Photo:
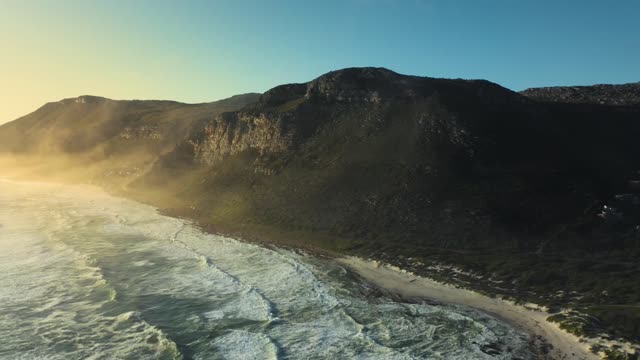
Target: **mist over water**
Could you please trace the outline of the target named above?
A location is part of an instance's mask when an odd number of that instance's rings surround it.
[[[269,249],[219,236],[206,234],[184,221],[158,215],[154,208],[83,187],[0,181],[0,359],[407,359],[529,359],[528,336],[487,315],[463,308],[422,304],[399,303],[369,287],[332,262],[285,250]]]

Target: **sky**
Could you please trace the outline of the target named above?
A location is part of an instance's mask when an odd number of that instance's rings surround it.
[[[212,101],[245,92],[263,92],[279,84],[308,81],[328,71],[355,66],[382,66],[404,74],[438,77],[487,79],[514,90],[542,86],[640,82],[640,0],[597,1],[585,0],[211,0],[204,1],[132,0],[0,0],[0,124],[25,115],[47,102],[87,94],[119,99],[168,99],[192,103]]]

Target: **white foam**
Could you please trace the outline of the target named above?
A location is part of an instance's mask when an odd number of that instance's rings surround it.
[[[263,359],[267,360],[278,359],[278,348],[268,337],[263,334],[259,334],[246,331],[233,330],[228,332],[224,335],[216,339],[213,344],[223,359],[232,360],[258,360]],[[204,359],[204,357],[197,357],[199,358]]]
[[[0,300],[14,299],[13,305],[37,301],[36,310],[46,314],[38,324],[20,323],[25,329],[34,325],[50,339],[48,345],[67,342],[72,331],[76,332],[75,354],[111,354],[115,357],[153,358],[162,355],[180,357],[178,349],[158,324],[146,319],[157,315],[160,323],[187,337],[193,332],[197,338],[188,344],[197,358],[209,358],[213,353],[227,359],[298,358],[408,359],[427,357],[438,359],[507,359],[513,354],[487,355],[480,348],[507,338],[514,349],[523,349],[527,341],[516,331],[490,317],[461,309],[397,303],[388,298],[366,299],[357,290],[362,288],[342,267],[290,251],[268,249],[221,236],[205,234],[188,222],[160,215],[151,207],[90,190],[59,186],[47,189],[18,189],[17,195],[4,192],[0,183],[0,200],[15,203],[22,213],[34,215],[0,229],[0,255]],[[106,292],[104,297],[87,297],[86,283],[97,292],[113,286],[113,294]],[[106,316],[104,308],[124,307],[119,314]],[[3,323],[0,336],[17,326]],[[33,268],[52,268],[34,277]],[[43,238],[37,234],[43,228],[52,236]],[[16,271],[24,271],[18,283],[10,283],[19,277]],[[17,218],[15,214],[4,214],[0,208],[0,216]],[[42,354],[40,348],[31,353],[34,357]],[[10,265],[3,264],[2,260],[11,258]],[[54,292],[46,283],[57,285]],[[181,317],[172,317],[172,311],[178,312]],[[12,341],[23,341],[13,334]],[[13,275],[2,278],[2,272]],[[33,200],[14,201],[25,197]]]

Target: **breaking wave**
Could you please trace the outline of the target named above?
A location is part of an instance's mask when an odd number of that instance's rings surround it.
[[[0,359],[100,359],[123,358],[148,359],[274,359],[297,358],[410,359],[532,359],[527,335],[488,315],[459,307],[399,302],[381,293],[370,297],[370,288],[337,264],[300,253],[279,249],[270,249],[221,236],[206,234],[188,222],[158,215],[152,207],[73,187],[52,185],[36,188],[0,182],[0,224],[0,327]]]

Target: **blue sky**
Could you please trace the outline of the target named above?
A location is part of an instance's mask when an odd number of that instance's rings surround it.
[[[0,93],[0,123],[25,114],[45,102],[85,94],[101,95],[113,98],[160,98],[191,102],[209,101],[244,92],[263,91],[282,83],[307,81],[327,71],[353,66],[383,66],[402,73],[427,76],[459,78],[484,78],[515,90],[539,86],[640,82],[640,1],[418,0],[269,1],[237,0],[182,1],[106,0],[85,1],[59,0],[0,0],[0,75],[6,87]]]

